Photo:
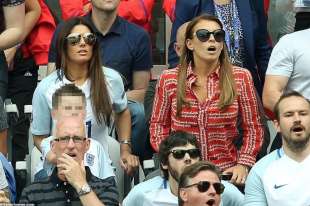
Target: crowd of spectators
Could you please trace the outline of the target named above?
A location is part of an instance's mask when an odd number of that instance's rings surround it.
[[[0,199],[0,203],[32,203],[36,205],[122,205],[126,206],[153,205],[211,205],[215,206],[262,205],[310,205],[310,196],[305,188],[309,184],[310,132],[309,128],[310,114],[308,71],[310,64],[310,0],[162,0],[162,7],[172,22],[167,68],[161,74],[158,80],[151,81],[153,32],[152,23],[155,0],[56,0],[0,0]],[[158,168],[143,182],[133,187],[124,198],[120,196],[116,176],[111,159],[111,149],[108,145],[108,138],[115,138],[120,146],[118,163],[125,174],[131,178],[145,161],[155,157],[154,162],[159,161]],[[26,185],[25,176],[16,171],[16,162],[24,161],[29,151],[28,144],[29,128],[33,136],[34,145],[42,155],[34,177],[34,182]],[[19,116],[8,124],[5,101],[8,97],[17,107]],[[277,134],[272,143],[269,134],[266,119],[274,120]],[[47,76],[38,83],[38,68],[42,65],[47,65]],[[24,105],[32,105],[32,118],[27,117],[24,112]],[[267,146],[272,146],[268,155]]]

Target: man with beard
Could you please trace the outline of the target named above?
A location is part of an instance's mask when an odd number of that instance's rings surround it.
[[[194,135],[181,131],[177,131],[172,133],[165,139],[161,143],[159,147],[159,157],[162,176],[157,176],[135,186],[123,201],[123,206],[165,206],[178,206],[178,193],[179,179],[184,169],[184,168],[197,162],[201,159],[201,155],[198,143]],[[241,206],[243,203],[243,194],[232,184],[227,181],[222,181],[226,189],[222,196],[223,204],[225,206]]]
[[[300,94],[296,92],[291,92],[281,96],[275,106],[275,110],[276,119],[275,124],[277,129],[282,135],[283,147],[274,151],[255,164],[246,181],[245,194],[245,205],[253,206],[282,205],[280,206],[299,205],[310,205],[310,198],[309,191],[305,188],[308,188],[310,183],[310,102]]]
[[[171,205],[177,206],[178,202],[177,196],[178,192],[178,180],[185,167],[194,163],[200,160],[201,156],[200,152],[196,138],[192,135],[184,132],[175,132],[161,142],[159,149],[159,156],[161,171],[164,176],[157,176],[151,179],[137,185],[132,189],[123,202],[123,206],[150,206]]]

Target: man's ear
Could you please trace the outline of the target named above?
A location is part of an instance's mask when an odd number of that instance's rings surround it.
[[[274,120],[273,123],[274,126],[277,132],[281,132],[280,129],[280,124],[278,120]]]
[[[51,142],[50,140],[50,145],[52,153],[53,152],[55,152],[55,141],[53,139]]]
[[[90,140],[91,142],[90,138],[86,138],[85,143],[86,144],[85,147],[85,153],[89,150],[90,144]]]
[[[188,202],[188,195],[187,191],[183,188],[181,188],[179,192],[179,195],[183,202]]]

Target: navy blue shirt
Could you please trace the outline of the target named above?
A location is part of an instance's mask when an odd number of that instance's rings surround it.
[[[135,71],[149,71],[152,67],[151,44],[149,36],[146,31],[134,24],[118,16],[115,21],[106,35],[102,35],[98,30],[93,23],[91,18],[91,14],[84,17],[92,26],[97,35],[98,41],[100,44],[101,58],[103,65],[114,69],[120,73],[124,81],[126,91],[128,88],[132,89],[133,73]],[[60,23],[55,30],[49,52],[49,62],[56,62],[56,45],[57,37],[62,26]]]

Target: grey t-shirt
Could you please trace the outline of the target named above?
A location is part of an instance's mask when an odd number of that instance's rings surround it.
[[[1,96],[0,98],[0,133],[3,130],[8,128],[7,119],[6,117],[6,113],[4,109],[4,105]]]

